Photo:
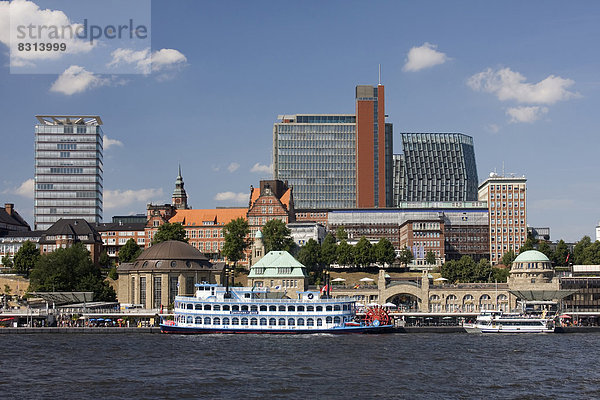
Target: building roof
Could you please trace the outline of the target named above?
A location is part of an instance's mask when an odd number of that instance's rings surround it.
[[[144,251],[138,256],[137,261],[142,260],[193,260],[208,261],[208,258],[202,253],[194,247],[187,243],[179,241],[170,240],[153,245]]]
[[[214,225],[224,225],[237,218],[245,218],[248,210],[247,208],[219,208],[215,209],[199,209],[177,210],[175,215],[169,219],[169,223],[180,223],[185,226],[196,226],[200,227]]]
[[[286,190],[286,191],[279,200],[289,211],[290,208],[290,201],[292,190],[291,188],[290,188]]]
[[[286,251],[271,251],[250,268],[249,278],[274,277],[280,277],[303,278],[307,276],[306,271],[306,267],[294,258],[291,254]],[[264,268],[263,272],[259,274],[256,270],[260,268]],[[283,268],[292,268],[289,272],[281,269]]]
[[[518,255],[514,262],[550,262],[549,258],[544,254],[536,250],[528,250]]]
[[[63,235],[70,236],[76,236],[79,241],[83,243],[94,243],[101,242],[101,236],[94,227],[89,222],[84,219],[65,219],[61,218],[46,230],[42,236],[40,242],[50,241],[55,242],[54,238],[47,240],[47,237]],[[85,236],[88,239],[80,239]]]
[[[0,208],[0,224],[12,226],[25,228],[26,230],[30,230],[29,224],[13,209],[11,214],[8,213],[5,208]]]
[[[128,223],[112,222],[110,223],[104,223],[98,224],[96,228],[98,232],[117,231],[144,231],[146,224],[145,222],[139,223]]]

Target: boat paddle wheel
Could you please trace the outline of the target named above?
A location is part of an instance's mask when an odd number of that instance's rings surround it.
[[[391,318],[388,311],[381,307],[377,306],[368,309],[365,316],[365,324],[369,326],[374,326],[391,325]]]

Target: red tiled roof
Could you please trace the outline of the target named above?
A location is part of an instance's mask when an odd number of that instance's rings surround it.
[[[246,219],[247,208],[226,208],[222,209],[201,209],[177,210],[175,215],[168,221],[171,223],[180,223],[186,226],[203,226],[205,222],[210,222],[216,225],[224,225],[235,219],[240,218],[240,217]]]

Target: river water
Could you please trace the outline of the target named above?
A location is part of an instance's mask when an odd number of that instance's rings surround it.
[[[354,399],[372,398],[441,399],[522,399],[600,398],[600,370],[597,366],[600,334],[482,335],[458,334],[406,334],[334,336],[330,335],[208,335],[186,336],[151,334],[98,335],[78,334],[1,335],[2,355],[0,359],[0,398],[10,399],[157,398],[239,398],[262,399],[284,398],[305,399],[325,398]]]

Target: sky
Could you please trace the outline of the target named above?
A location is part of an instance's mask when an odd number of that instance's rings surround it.
[[[17,210],[33,227],[34,126],[37,114],[100,115],[104,124],[104,221],[115,215],[144,214],[148,203],[169,203],[180,164],[191,207],[247,206],[250,185],[271,177],[273,124],[279,114],[303,113],[354,113],[354,86],[378,83],[378,64],[382,69],[381,82],[385,85],[387,121],[394,123],[394,153],[400,153],[400,132],[458,132],[473,136],[480,183],[492,172],[528,177],[528,226],[550,227],[552,240],[578,241],[584,234],[592,237],[600,216],[597,204],[600,188],[594,164],[600,143],[600,54],[594,44],[600,36],[600,2],[510,1],[501,2],[447,1],[156,1],[116,2],[22,0],[0,5],[0,202],[14,202]],[[19,53],[14,35],[15,21],[78,26],[87,18],[103,27],[135,20],[148,28],[144,40],[123,40],[101,37],[92,42],[77,38],[66,40],[67,51]]]

